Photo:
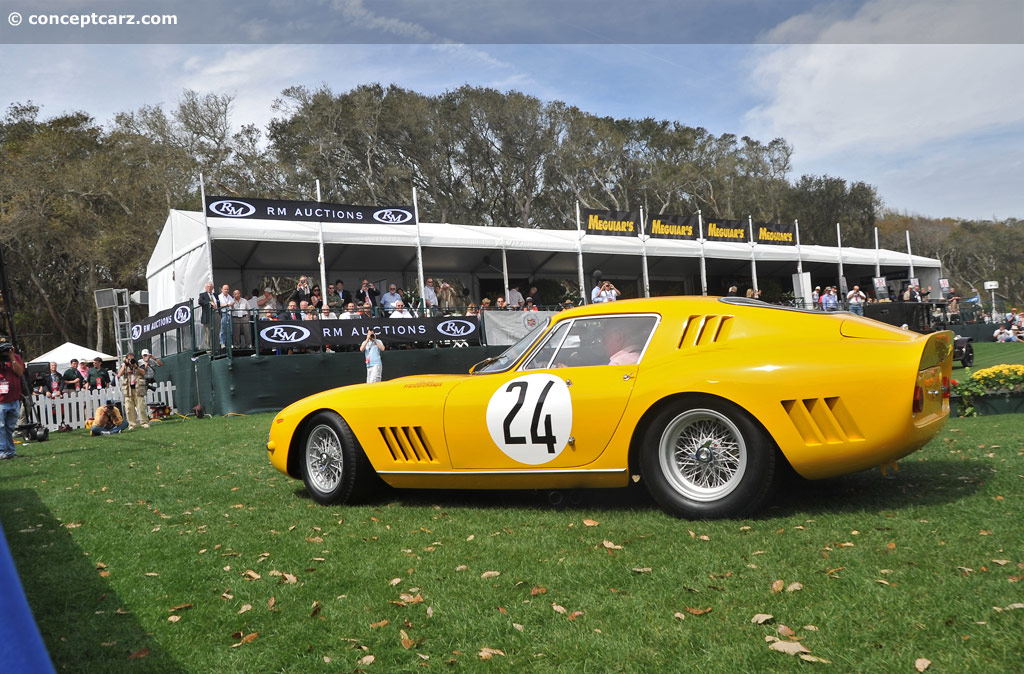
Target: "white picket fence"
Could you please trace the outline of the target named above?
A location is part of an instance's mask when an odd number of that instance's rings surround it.
[[[61,423],[66,423],[74,429],[85,428],[87,420],[92,418],[96,409],[104,404],[107,399],[113,399],[123,404],[123,396],[120,388],[111,387],[106,389],[73,391],[53,400],[42,395],[33,395],[34,420],[53,431],[57,429]],[[146,403],[160,403],[169,407],[173,413],[177,411],[174,401],[175,386],[170,382],[161,382],[156,385],[156,390],[147,392]]]

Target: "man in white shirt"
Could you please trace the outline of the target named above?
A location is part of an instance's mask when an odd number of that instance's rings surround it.
[[[434,287],[434,282],[432,278],[427,278],[423,290],[424,312],[427,316],[432,315],[434,310],[438,306],[438,301]]]
[[[852,290],[848,292],[847,301],[851,312],[863,316],[864,314],[864,310],[863,305],[866,299],[866,295],[860,289],[858,285],[855,285]]]
[[[228,284],[223,284],[221,292],[217,299],[220,313],[221,328],[220,333],[220,339],[221,347],[224,348],[231,344],[232,322],[231,310],[234,304],[234,300]]]
[[[395,303],[394,310],[390,315],[390,318],[413,318],[413,315],[406,309],[402,300],[399,300]]]
[[[248,348],[251,344],[251,339],[249,310],[249,305],[248,300],[242,297],[240,290],[236,289],[233,293],[232,323],[233,329],[233,344],[239,348]]]
[[[513,284],[508,291],[508,306],[513,309],[518,309],[522,307],[524,303],[524,299],[517,284]]]
[[[360,319],[363,317],[361,312],[357,310],[356,306],[354,302],[350,302],[346,305],[346,309],[339,318],[345,320],[356,319]]]
[[[256,301],[256,306],[265,317],[273,316],[281,311],[281,307],[270,287],[265,288],[263,296]]]

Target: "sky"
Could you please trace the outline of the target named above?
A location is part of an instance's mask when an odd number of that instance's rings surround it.
[[[1018,0],[659,0],[562,0],[294,0],[210,0],[201,6],[182,0],[95,0],[89,4],[74,0],[0,0],[0,105],[32,101],[41,106],[43,118],[81,109],[107,125],[117,113],[153,104],[174,108],[184,89],[234,96],[232,123],[265,126],[275,115],[271,105],[287,86],[326,87],[339,93],[365,83],[395,84],[429,95],[468,85],[520,91],[547,101],[560,100],[600,116],[665,119],[767,142],[781,136],[794,147],[791,180],[805,174],[836,176],[875,185],[887,208],[921,216],[979,219],[1024,218],[1024,4]],[[178,23],[171,27],[30,25],[30,16],[136,12],[143,4],[150,12],[175,13]]]

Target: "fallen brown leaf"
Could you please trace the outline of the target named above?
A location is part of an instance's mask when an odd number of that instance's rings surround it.
[[[252,580],[252,581],[261,579],[261,575],[252,570],[246,570],[242,576],[248,580]]]
[[[500,576],[502,572],[490,570],[492,571],[486,571],[481,574],[481,579],[488,579]]]
[[[712,611],[712,606],[705,609],[700,609],[688,607],[684,610],[693,615],[702,615],[708,613]]]
[[[784,581],[781,579],[777,579],[772,583],[771,588],[771,593],[776,593],[780,592],[784,589],[785,585]]]
[[[182,616],[176,615],[170,615],[167,620],[170,622],[176,622],[180,620]]]
[[[372,628],[378,628],[383,627],[389,624],[389,620],[385,619],[378,622],[370,624],[371,629]]]
[[[631,570],[633,571],[642,574],[647,573],[651,573],[653,568],[649,567],[635,567]]]
[[[795,635],[795,632],[790,628],[784,624],[780,624],[777,629],[777,631],[781,636],[786,637],[791,637]]]
[[[192,608],[193,605],[190,603],[184,603],[186,604],[181,604],[174,606],[169,609],[170,612],[173,612],[185,610]]]
[[[567,613],[567,611],[563,606],[556,604],[558,603],[553,603],[552,606],[553,610],[558,613],[563,614]]]
[[[774,616],[767,614],[760,613],[755,615],[751,620],[752,623],[757,624],[764,624],[769,623],[774,621]]]
[[[591,519],[583,519],[583,524],[588,527],[592,527],[600,525],[599,524],[599,522]]]
[[[606,549],[613,550],[621,550],[622,546],[616,544],[608,540],[604,540],[602,544]]]
[[[582,611],[574,611],[568,615],[568,620],[573,621],[577,618],[583,615],[584,615]]]
[[[486,660],[490,660],[494,655],[498,655],[505,656],[504,652],[498,649],[494,649],[485,647],[480,650],[479,655],[480,659]]]
[[[802,660],[809,662],[821,663],[826,664],[831,664],[831,661],[808,653],[798,653],[798,657]]]
[[[919,672],[923,672],[929,668],[931,661],[925,658],[918,658],[915,662],[915,669]]]
[[[144,658],[149,655],[151,649],[147,648],[142,648],[131,653],[128,658],[130,660],[135,660],[139,659]]]
[[[769,644],[769,649],[792,655],[795,655],[801,653],[808,653],[811,651],[801,644],[801,643],[793,641],[779,641],[775,641]]]
[[[531,596],[534,596],[547,593],[547,588],[543,587],[534,586],[531,590]]]
[[[356,664],[363,665],[367,665],[371,664],[375,661],[375,657],[372,655],[366,655],[359,660]]]
[[[786,587],[786,592],[793,592],[798,591],[803,589],[803,585],[798,582],[794,582]]]
[[[237,648],[244,644],[253,642],[257,638],[258,634],[257,631],[249,634],[242,637],[240,641],[232,645],[232,648]]]

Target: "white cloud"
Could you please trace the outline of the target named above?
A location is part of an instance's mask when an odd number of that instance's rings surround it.
[[[1021,85],[1024,68],[1024,48],[1012,45],[804,45],[775,48],[754,48],[760,58],[753,68],[751,79],[768,100],[749,111],[746,117],[758,136],[784,136],[807,159],[853,149],[898,153],[924,144],[1024,121],[1024,89]]]

